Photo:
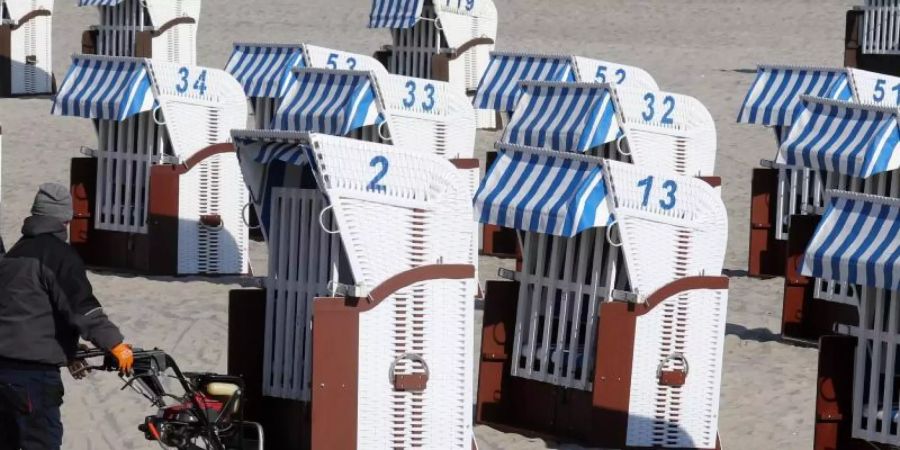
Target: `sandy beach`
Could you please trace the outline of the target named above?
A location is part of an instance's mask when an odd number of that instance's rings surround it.
[[[817,350],[783,343],[779,336],[783,279],[759,280],[746,278],[750,175],[761,159],[774,157],[776,146],[769,130],[734,123],[738,110],[759,62],[833,66],[842,65],[845,11],[859,1],[709,0],[495,0],[501,20],[497,49],[574,54],[639,66],[652,74],[663,90],[686,94],[700,99],[715,117],[719,144],[717,171],[724,181],[723,196],[729,212],[729,246],[725,263],[731,282],[719,427],[724,449],[809,449],[812,444]],[[227,291],[253,282],[244,278],[155,278],[96,272],[89,274],[97,296],[132,344],[165,349],[189,370],[226,371]],[[305,42],[369,54],[388,41],[387,31],[366,29],[370,2],[359,0],[262,0],[258,1],[208,0],[203,5],[198,41],[199,65],[224,68],[233,42]],[[78,156],[80,147],[94,145],[97,141],[89,120],[51,116],[49,98],[0,99],[0,125],[3,131],[2,213],[0,231],[8,245],[15,242],[38,184],[49,181],[68,183],[70,157]],[[112,374],[95,374],[86,381],[76,381],[65,375],[67,393],[64,406],[65,450],[154,449],[157,444],[145,441],[136,427],[153,409],[134,392],[120,391],[121,383]],[[54,13],[54,72],[60,82],[70,62],[70,55],[80,50],[81,31],[97,21],[96,8],[78,8],[76,0],[58,0]],[[582,448],[524,437],[478,426],[476,435],[481,449]],[[255,242],[251,248],[254,274],[262,277],[266,271],[266,246]],[[505,262],[482,257],[480,272],[487,279]],[[478,155],[493,147],[497,133],[479,132]]]

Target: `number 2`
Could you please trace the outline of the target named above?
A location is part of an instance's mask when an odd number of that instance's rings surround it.
[[[664,99],[663,104],[668,107],[668,108],[663,115],[661,119],[661,124],[672,124],[673,120],[671,117],[675,107],[675,99],[671,96],[666,96]]]
[[[378,183],[383,179],[387,172],[389,167],[389,160],[384,156],[379,155],[373,158],[370,162],[370,167],[380,166],[380,170],[370,182],[367,186],[367,189],[382,192],[387,189],[385,186]]]
[[[181,83],[175,86],[178,93],[183,93],[187,91],[189,84],[188,78],[189,76],[189,69],[186,67],[181,67],[178,72],[181,77]]]

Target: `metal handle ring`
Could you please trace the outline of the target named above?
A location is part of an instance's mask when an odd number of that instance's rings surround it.
[[[631,156],[632,152],[631,153],[630,148],[627,152],[622,149],[624,148],[622,144],[622,143],[625,139],[625,135],[623,134],[616,139],[616,149],[619,154],[626,156]]]
[[[248,202],[243,206],[241,214],[242,220],[245,226],[251,230],[255,230],[261,228],[261,224],[255,225],[257,226],[252,226],[250,223],[248,211],[252,203]]]
[[[211,226],[206,224],[201,221],[199,223],[200,226],[214,232],[218,232],[224,229],[224,220],[221,220],[219,224],[215,226]]]
[[[683,353],[677,352],[671,354],[661,361],[658,366],[657,373],[657,378],[661,378],[664,366],[669,362],[680,362],[684,368],[685,377],[689,374],[689,365],[687,360]]]
[[[166,125],[165,121],[162,121],[158,118],[157,111],[161,110],[161,105],[157,105],[153,108],[152,113],[152,119],[155,124],[160,126],[164,126]]]
[[[606,239],[609,244],[613,247],[617,248],[622,246],[623,242],[621,240],[617,243],[613,242],[611,235],[611,231],[613,228],[618,226],[618,222],[619,221],[615,220],[607,226],[605,231],[606,235]]]
[[[390,366],[389,373],[389,382],[393,383],[395,378],[395,372],[396,366],[400,361],[406,359],[415,362],[420,363],[424,369],[424,374],[426,378],[430,378],[430,373],[429,366],[421,355],[412,353],[404,353],[399,356],[393,360]]]
[[[319,224],[321,228],[325,233],[330,234],[339,234],[341,230],[330,230],[325,227],[324,222],[324,216],[325,212],[331,209],[334,205],[329,205],[322,209],[319,215]]]
[[[376,129],[378,136],[381,140],[386,141],[390,140],[390,137],[384,135],[383,130],[387,123],[386,121],[382,121],[377,127]]]

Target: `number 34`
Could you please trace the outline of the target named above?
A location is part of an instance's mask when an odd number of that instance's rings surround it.
[[[187,92],[190,85],[189,81],[190,71],[187,67],[181,67],[178,72],[181,81],[176,86],[176,91],[183,94],[183,93]],[[193,84],[193,89],[199,92],[199,95],[204,95],[207,88],[206,82],[207,74],[207,70],[202,70],[200,74]]]
[[[677,203],[676,194],[678,187],[677,183],[673,180],[667,180],[662,184],[662,188],[666,191],[666,198],[659,200],[659,207],[665,210],[671,210]],[[644,188],[642,203],[642,207],[647,207],[650,199],[650,194],[653,186],[654,178],[653,176],[649,176],[637,182],[637,186]]]

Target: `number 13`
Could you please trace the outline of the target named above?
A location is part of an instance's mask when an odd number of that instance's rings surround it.
[[[676,204],[676,193],[678,188],[677,183],[673,180],[668,180],[663,183],[662,187],[666,190],[666,199],[662,200],[659,200],[659,206],[664,210],[671,210]],[[642,206],[646,207],[649,202],[650,193],[652,189],[654,179],[653,175],[648,177],[637,182],[637,187],[644,187],[644,191],[642,201]]]

